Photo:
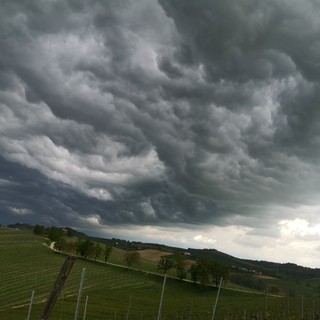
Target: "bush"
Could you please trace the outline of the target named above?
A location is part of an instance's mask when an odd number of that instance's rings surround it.
[[[56,227],[51,227],[49,228],[48,228],[47,232],[48,238],[52,241],[57,241],[62,237],[64,236],[64,232],[60,229]]]
[[[33,233],[37,235],[41,235],[41,236],[45,235],[45,227],[40,225],[36,225],[33,229]]]

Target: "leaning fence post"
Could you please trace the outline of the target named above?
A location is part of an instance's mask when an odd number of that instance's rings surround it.
[[[84,312],[83,316],[83,320],[87,319],[86,318],[87,308],[88,300],[88,296],[87,294],[86,298]]]
[[[76,258],[73,256],[68,256],[65,261],[61,269],[57,279],[54,285],[54,287],[46,303],[46,304],[45,308],[41,317],[41,320],[47,320],[61,292],[74,263]]]
[[[76,309],[75,314],[74,320],[77,320],[78,318],[78,317],[80,306],[81,299],[83,287],[84,278],[85,276],[86,268],[83,268],[82,271],[81,279],[80,283],[78,296]]]
[[[127,315],[126,316],[126,320],[130,319],[129,318],[129,315],[131,307],[131,305],[132,295],[130,295],[128,306]]]
[[[160,302],[159,307],[157,320],[160,320],[161,318],[162,306],[164,291],[166,282],[167,274],[165,274],[164,277],[163,285],[162,290]]]
[[[223,278],[224,277],[221,277],[219,287],[216,298],[215,303],[213,309],[212,316],[211,320],[214,320],[215,313],[219,297],[222,284]]]
[[[34,297],[34,291],[32,291],[31,300],[30,298],[30,303],[28,311],[28,314],[26,320],[30,320],[30,317],[33,303]]]
[[[315,318],[315,304],[313,299],[312,301],[312,320],[316,319]]]

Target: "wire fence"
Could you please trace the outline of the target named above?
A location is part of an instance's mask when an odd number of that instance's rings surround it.
[[[53,309],[49,319],[84,319],[110,319],[114,320],[157,319],[207,319],[226,319],[230,320],[239,319],[309,319],[315,320],[320,319],[319,298],[295,297],[291,298],[241,292],[223,288],[217,301],[218,288],[201,286],[167,277],[165,287],[163,276],[109,264],[99,261],[77,258]],[[0,229],[0,320],[25,320],[40,319],[55,282],[67,256],[50,249],[45,239],[34,235],[29,231],[6,229]],[[82,278],[82,296],[79,299],[79,289]],[[87,270],[84,277],[83,269]]]

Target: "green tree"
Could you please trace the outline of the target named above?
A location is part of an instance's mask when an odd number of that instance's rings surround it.
[[[57,242],[60,242],[60,240],[64,241],[62,245],[63,245],[63,248],[60,250],[63,251],[70,253],[68,254],[72,253],[75,253],[76,251],[76,247],[77,243],[74,241],[70,241],[69,238],[64,237],[62,238]]]
[[[206,284],[210,283],[210,277],[211,265],[210,260],[209,260],[206,258],[200,258],[197,262],[197,267],[196,265],[197,271],[197,275],[198,273],[199,280],[202,285],[208,285]]]
[[[78,251],[81,256],[85,258],[86,258],[94,252],[94,243],[88,239],[84,241],[80,241]]]
[[[54,247],[57,250],[62,251],[66,251],[68,248],[68,244],[65,238],[61,237],[58,241],[55,242]]]
[[[106,244],[104,254],[104,260],[106,264],[109,259],[111,255],[113,249],[111,245]]]
[[[94,258],[96,261],[97,259],[101,254],[102,252],[102,248],[101,244],[97,243],[95,243],[93,248]]]
[[[33,229],[33,233],[37,235],[41,235],[41,236],[45,235],[45,227],[40,225],[35,225],[35,227]]]
[[[267,289],[267,285],[266,282],[261,279],[257,279],[257,278],[250,274],[235,273],[230,276],[230,278],[231,282],[245,287],[261,291],[265,291]]]
[[[198,280],[202,285],[206,285],[210,283],[210,278],[211,280],[210,274],[211,268],[210,270],[211,265],[210,261],[206,258],[199,258],[194,265],[193,263],[189,270],[192,279],[195,284]]]
[[[136,251],[127,251],[124,256],[125,262],[128,267],[128,268],[132,268],[133,265],[139,262],[140,258],[140,254]]]
[[[174,267],[174,260],[165,256],[161,256],[160,260],[159,260],[157,265],[158,269],[159,270],[163,272],[165,274]]]
[[[55,227],[51,227],[47,229],[47,233],[48,237],[51,241],[57,241],[62,237],[64,236],[64,232],[59,228]]]
[[[174,263],[176,270],[177,276],[180,280],[185,279],[187,275],[186,268],[187,264],[187,260],[185,256],[182,254],[176,254],[174,258]]]
[[[225,280],[227,280],[229,275],[229,268],[225,265],[215,261],[213,262],[211,262],[211,266],[210,267],[212,279],[215,283],[215,284],[217,287],[219,283],[221,278],[222,278]]]
[[[77,238],[77,239],[74,246],[76,254],[79,255],[80,255],[81,246],[83,242],[80,238]]]
[[[193,282],[196,283],[198,280],[198,275],[197,264],[192,264],[189,270],[190,275]]]

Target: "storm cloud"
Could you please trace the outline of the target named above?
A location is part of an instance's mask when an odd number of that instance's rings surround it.
[[[187,1],[168,0],[60,1],[11,1],[2,1],[0,15],[0,204],[1,220],[5,223],[21,220],[34,223],[69,225],[86,229],[86,224],[120,227],[160,226],[165,227],[217,226],[221,227],[242,226],[251,230],[247,235],[267,232],[270,236],[280,220],[290,221],[300,217],[299,207],[319,207],[320,167],[319,81],[320,77],[320,6],[314,1],[259,0]],[[306,210],[304,216],[305,221],[318,221],[318,210]],[[207,239],[197,235],[194,239]]]

